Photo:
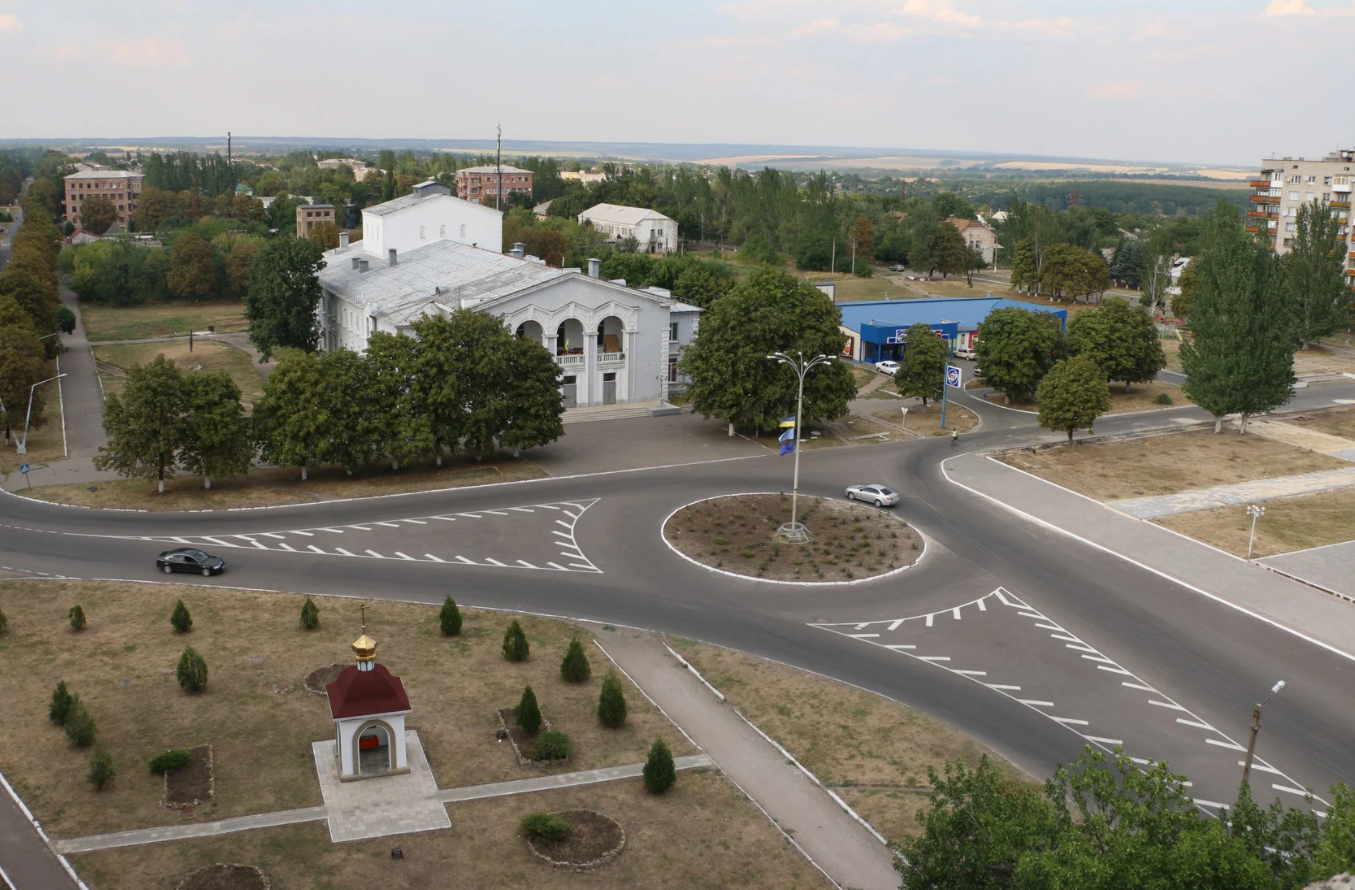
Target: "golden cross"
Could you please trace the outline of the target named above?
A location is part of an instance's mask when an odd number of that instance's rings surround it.
[[[360,605],[360,609],[362,616],[361,620],[362,622],[362,634],[366,635],[365,634],[365,611],[368,605],[364,604]]]

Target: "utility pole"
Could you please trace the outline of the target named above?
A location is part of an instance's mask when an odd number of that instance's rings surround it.
[[[501,123],[497,128],[496,166],[498,186],[496,194],[496,210],[501,210],[501,206],[503,186],[503,175],[501,161]]]
[[[1242,781],[1243,787],[1248,784],[1258,733],[1261,726],[1261,716],[1263,707],[1271,698],[1285,687],[1285,681],[1281,680],[1273,686],[1269,695],[1260,703],[1255,706],[1253,713],[1253,723],[1251,730],[1249,744],[1247,749]]]
[[[232,164],[232,136],[230,131],[228,131],[228,170]]]

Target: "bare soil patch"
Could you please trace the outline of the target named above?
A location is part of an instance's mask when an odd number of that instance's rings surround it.
[[[1355,540],[1355,488],[1346,488],[1306,495],[1264,501],[1265,514],[1257,520],[1253,557],[1262,557]],[[1252,521],[1244,506],[1238,505],[1161,517],[1152,521],[1245,559]]]
[[[528,844],[535,853],[553,864],[570,866],[581,869],[597,867],[619,854],[625,843],[625,831],[619,823],[609,817],[591,810],[571,810],[557,813],[573,830],[570,838],[563,841],[547,841],[528,838]]]
[[[929,766],[941,771],[947,761],[960,760],[972,769],[985,754],[1015,778],[1030,780],[991,750],[944,723],[902,703],[801,670],[721,647],[675,638],[669,642],[746,717],[780,743],[825,784],[844,796],[874,827],[890,840],[919,829],[913,816],[926,802]]]
[[[899,426],[918,436],[925,437],[947,435],[957,429],[962,433],[969,431],[978,426],[979,420],[976,414],[968,409],[958,405],[948,405],[946,409],[946,428],[941,427],[941,407],[934,404],[929,406],[924,410],[915,404],[910,406],[906,417],[899,409],[872,412],[874,417],[892,426]]]
[[[222,863],[203,867],[188,875],[178,886],[177,890],[269,890],[269,883],[263,872],[254,866]]]
[[[713,771],[683,771],[673,789],[661,796],[648,795],[639,779],[449,805],[452,829],[333,845],[323,822],[71,856],[83,878],[99,890],[139,890],[172,886],[182,874],[201,865],[224,861],[253,863],[266,871],[277,887],[503,888],[514,887],[565,890],[585,886],[610,890],[827,890],[829,883],[733,785]],[[605,813],[626,827],[626,849],[604,868],[583,876],[572,869],[552,867],[534,855],[517,831],[521,818],[531,812],[589,809]],[[388,852],[392,846],[402,847],[404,860],[392,863]]]
[[[1008,452],[999,457],[1003,462],[1104,502],[1184,491],[1350,466],[1345,461],[1259,437],[1226,430],[1218,434],[1203,430],[1122,441],[1069,446],[1065,444]]]
[[[791,496],[783,494],[752,494],[717,498],[692,504],[677,511],[666,523],[662,534],[682,553],[703,564],[748,577],[787,581],[845,581],[874,576],[915,563],[923,551],[922,537],[914,529],[884,510],[844,501],[821,498],[800,497],[798,520],[808,527],[815,540],[803,545],[776,544],[771,537],[779,526],[790,521]]]
[[[339,675],[348,665],[343,663],[336,663],[316,669],[307,674],[303,681],[304,687],[311,693],[327,696],[327,686],[337,680]]]
[[[540,734],[552,729],[551,723],[543,716],[541,726],[537,733],[529,733],[522,727],[516,723],[515,707],[507,707],[498,709],[498,715],[519,760],[522,764],[530,766],[556,764],[566,761],[549,761],[540,759],[539,738]]]
[[[332,738],[333,724],[324,698],[301,691],[297,680],[320,665],[351,656],[350,644],[359,632],[358,601],[317,596],[321,627],[307,632],[297,622],[304,596],[170,584],[19,580],[0,582],[0,605],[8,619],[8,632],[0,637],[0,660],[23,660],[4,696],[11,732],[30,743],[0,746],[0,768],[52,836],[67,837],[319,805],[322,801],[311,749],[313,740]],[[511,780],[553,771],[585,770],[644,761],[651,742],[662,737],[678,756],[697,752],[623,676],[629,716],[622,729],[607,729],[594,716],[605,661],[587,630],[562,622],[517,615],[533,650],[527,662],[509,664],[502,658],[501,641],[511,616],[467,609],[459,638],[440,634],[437,606],[376,601],[367,610],[367,631],[379,644],[377,659],[402,679],[414,707],[408,725],[417,730],[441,788]],[[574,741],[570,764],[524,768],[498,738],[500,704],[517,700],[526,684],[532,685],[546,714]],[[189,817],[161,806],[165,782],[145,765],[163,750],[211,741],[215,796],[212,808]],[[119,772],[116,781],[99,793],[86,780],[90,751],[69,747],[61,730],[46,719],[52,689],[60,679],[82,697]],[[179,689],[174,671],[185,642],[169,625],[169,615],[181,597],[194,617],[192,644],[211,668],[204,693],[189,696]],[[592,682],[571,685],[559,679],[559,661],[573,636],[582,638],[594,667]],[[240,860],[234,855],[215,855],[204,861],[177,864],[164,872],[157,887],[201,864]],[[80,634],[71,634],[66,611],[80,602],[89,622]]]
[[[204,744],[188,749],[190,760],[185,766],[167,772],[164,779],[165,786],[164,805],[170,808],[182,810],[199,808],[210,805],[214,796],[213,761],[211,744]]]
[[[1355,440],[1355,407],[1344,407],[1311,412],[1302,415],[1284,417],[1283,421],[1288,424],[1316,430],[1326,434]]]

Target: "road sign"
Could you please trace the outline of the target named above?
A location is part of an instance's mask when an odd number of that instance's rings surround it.
[[[946,371],[946,385],[953,387],[961,387],[961,368],[947,364]]]
[[[30,469],[30,465],[25,463],[25,464],[21,465],[20,472],[25,475],[29,473]]]

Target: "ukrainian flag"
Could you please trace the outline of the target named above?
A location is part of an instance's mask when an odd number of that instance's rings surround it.
[[[784,429],[787,428],[794,428],[796,425],[796,420],[794,416],[783,418],[780,422],[779,427]]]

